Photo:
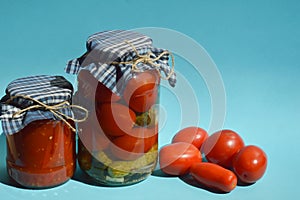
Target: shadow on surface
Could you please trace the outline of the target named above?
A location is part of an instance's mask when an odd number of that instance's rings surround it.
[[[177,176],[175,176],[169,175],[165,173],[159,169],[157,169],[153,171],[151,175],[154,176],[160,177],[171,178],[177,178]]]
[[[181,177],[169,175],[164,173],[164,172],[159,169],[155,169],[157,170],[153,171],[152,176],[155,176],[165,178],[178,178],[185,183],[191,186],[199,188],[213,193],[220,194],[226,194],[226,192],[215,190],[217,189],[213,189],[206,186],[198,183],[192,176],[188,175],[180,176]]]
[[[208,187],[197,182],[193,177],[189,175],[185,175],[185,176],[180,177],[181,180],[187,184],[192,186],[195,187],[211,192],[217,194],[225,194],[229,192],[226,192],[222,191],[212,188]]]
[[[238,181],[237,185],[243,187],[251,186],[251,185],[255,184],[255,182],[253,183],[248,183],[242,182],[242,181],[238,179]]]
[[[227,192],[222,191],[212,188],[206,186],[201,184],[198,182],[190,175],[189,174],[181,176],[175,176],[169,175],[165,173],[158,167],[152,172],[152,176],[155,176],[165,178],[178,178],[185,183],[193,187],[199,188],[210,192],[212,193],[219,194],[226,194]]]

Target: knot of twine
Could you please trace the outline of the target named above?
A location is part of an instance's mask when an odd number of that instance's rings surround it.
[[[81,122],[85,121],[88,117],[88,110],[78,105],[71,105],[68,101],[64,101],[62,102],[51,106],[43,103],[29,96],[21,95],[17,95],[12,97],[5,103],[8,103],[12,101],[14,99],[20,97],[26,99],[31,100],[36,103],[37,103],[37,105],[33,105],[20,110],[12,115],[12,119],[13,118],[20,116],[23,113],[29,110],[36,109],[44,109],[51,112],[53,115],[57,117],[69,126],[69,127],[72,131],[76,132],[76,129],[66,120],[71,120],[74,122]],[[81,119],[77,119],[73,117],[70,117],[57,110],[64,108],[76,108],[85,112],[85,116]]]
[[[127,64],[131,65],[131,70],[135,72],[139,72],[143,71],[141,70],[136,66],[140,63],[148,64],[155,67],[155,68],[158,72],[159,76],[163,79],[168,80],[174,73],[174,67],[175,63],[174,61],[174,57],[172,53],[166,50],[161,53],[156,57],[155,58],[155,54],[150,51],[149,51],[144,55],[140,55],[135,46],[130,42],[126,40],[124,42],[130,45],[135,53],[137,58],[134,59],[130,61],[118,62],[112,62],[112,64]],[[163,56],[167,54],[171,56],[172,63],[171,70],[166,76],[164,76],[162,75],[160,69],[160,64],[154,63],[158,60]],[[151,56],[154,56],[154,58],[151,58]]]

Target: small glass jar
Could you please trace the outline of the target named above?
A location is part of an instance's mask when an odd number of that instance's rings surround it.
[[[46,188],[59,185],[67,181],[74,175],[76,159],[75,150],[75,134],[67,124],[59,120],[44,119],[31,122],[20,131],[11,135],[7,135],[6,139],[7,141],[7,155],[6,159],[7,165],[7,169],[9,176],[22,186],[29,188]]]
[[[86,121],[78,124],[78,133],[79,137],[78,146],[78,160],[80,168],[97,182],[104,185],[113,186],[120,186],[127,185],[139,182],[147,178],[152,172],[156,165],[157,160],[158,142],[158,111],[156,106],[159,102],[159,91],[160,77],[156,70],[149,70],[142,72],[133,72],[131,79],[126,82],[122,96],[113,93],[101,83],[96,80],[87,70],[81,70],[78,76],[78,89],[75,96],[76,104],[83,105],[91,105],[89,111],[89,116]]]
[[[27,77],[19,78],[9,83],[5,91],[5,95],[0,99],[0,116],[3,132],[6,136],[7,150],[6,164],[8,173],[10,177],[23,187],[32,188],[47,188],[62,184],[72,177],[75,169],[76,159],[75,121],[77,120],[73,112],[71,103],[73,91],[73,85],[61,76],[37,75]],[[83,107],[81,110],[85,111]]]

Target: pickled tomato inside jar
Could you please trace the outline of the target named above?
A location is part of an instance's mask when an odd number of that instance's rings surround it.
[[[89,71],[85,70],[81,70],[78,75],[77,80],[78,87],[78,91],[80,98],[81,101],[95,101],[95,103],[115,102],[119,100],[120,100],[121,97],[110,90],[103,84],[98,81]]]
[[[88,174],[99,182],[106,184],[118,185],[129,184],[143,179],[151,173],[155,166],[157,158],[158,124],[157,115],[158,114],[155,106],[158,102],[159,82],[159,77],[156,71],[137,72],[133,76],[125,85],[123,95],[119,96],[111,91],[102,84],[98,82],[96,87],[94,111],[90,111],[94,117],[89,117],[88,122],[79,123],[79,135],[80,141],[78,151],[79,166]],[[88,98],[85,94],[81,99]],[[78,91],[83,90],[79,85]],[[81,95],[84,91],[78,93]]]
[[[159,76],[157,72],[155,71],[147,71],[143,72],[135,73],[131,79],[128,82],[125,87],[124,94],[124,99],[128,106],[136,112],[138,112],[142,113],[147,111],[156,103],[158,96]]]

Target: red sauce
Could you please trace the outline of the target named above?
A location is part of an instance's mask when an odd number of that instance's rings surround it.
[[[12,135],[7,135],[7,167],[8,173],[15,181],[23,186],[32,188],[49,187],[58,185],[63,183],[70,179],[73,176],[75,169],[76,158],[75,153],[75,134],[63,121],[43,120],[39,120],[31,123],[24,128],[19,132]]]

